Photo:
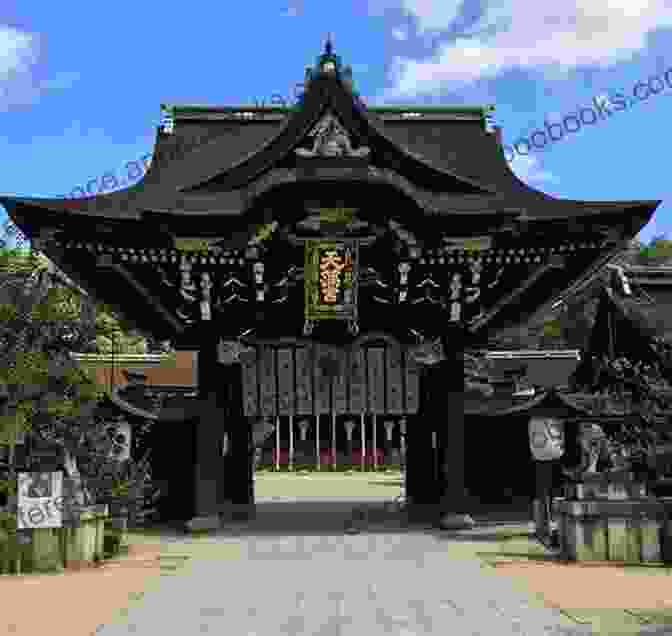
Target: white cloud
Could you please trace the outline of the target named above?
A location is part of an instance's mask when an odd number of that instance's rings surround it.
[[[510,164],[510,168],[519,179],[526,183],[557,183],[559,179],[552,173],[545,170],[540,166],[538,158],[532,155],[525,156],[516,154],[513,160]]]
[[[557,78],[578,67],[589,66],[607,67],[630,59],[647,47],[647,36],[656,29],[672,27],[672,8],[669,0],[568,0],[554,5],[526,0],[489,0],[479,21],[450,42],[441,46],[433,59],[420,61],[406,58],[394,58],[393,70],[394,87],[387,92],[387,97],[400,97],[456,88],[483,78],[494,77],[514,68],[542,71],[550,77]],[[429,0],[402,0],[404,9],[416,18],[419,31],[448,30],[458,15],[461,3]]]
[[[11,104],[24,103],[32,97],[36,91],[32,70],[38,58],[38,43],[35,36],[4,26],[0,26],[0,108],[5,107]]]
[[[415,16],[418,22],[418,27],[420,31],[434,30],[442,30],[448,27],[456,18],[463,3],[463,0],[402,0],[402,7],[404,11]]]
[[[0,26],[0,110],[11,106],[29,104],[37,100],[42,92],[56,90],[67,90],[80,78],[79,72],[69,71],[57,72],[54,76],[41,79],[36,76],[35,69],[40,56],[39,43],[37,36],[16,30],[9,27]]]
[[[6,76],[18,72],[26,72],[34,61],[36,57],[36,53],[34,49],[34,37],[28,34],[20,32],[12,28],[0,26],[0,76]]]

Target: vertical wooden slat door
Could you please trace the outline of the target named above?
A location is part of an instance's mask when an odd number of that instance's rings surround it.
[[[368,382],[368,409],[370,413],[381,414],[385,413],[385,380],[384,349],[381,347],[370,347],[367,352]]]
[[[419,376],[420,370],[418,365],[406,349],[404,353],[405,375],[405,412],[408,414],[417,414],[419,406]]]
[[[298,415],[313,415],[312,383],[312,366],[309,353],[306,347],[297,347],[294,352],[295,364],[296,388],[296,406]]]
[[[244,405],[244,414],[248,417],[254,417],[259,415],[259,411],[258,394],[259,388],[257,372],[258,353],[256,347],[243,362],[242,365],[242,378]]]
[[[345,349],[340,349],[337,351],[339,372],[333,380],[332,386],[333,410],[336,414],[343,414],[347,413],[347,379],[349,367],[348,364],[348,351]]]
[[[280,415],[293,415],[295,406],[294,403],[294,366],[293,362],[292,349],[283,349],[277,351],[278,398],[278,411]]]
[[[263,416],[272,416],[276,415],[276,384],[275,361],[275,353],[273,347],[265,346],[261,348],[259,372],[261,383],[260,391],[261,397],[261,412]]]
[[[399,415],[417,413],[419,406],[419,365],[400,347],[391,346],[350,349],[344,348],[330,348],[316,343],[314,354],[305,346],[290,348],[257,347],[255,360],[245,361],[242,366],[244,409],[246,416],[269,416],[351,414],[357,416],[362,413]],[[321,376],[320,359],[324,356],[337,357],[339,373],[333,378]]]
[[[395,346],[388,346],[385,351],[386,365],[386,387],[387,397],[386,412],[389,414],[404,414],[403,403],[402,362],[402,354],[400,348]]]
[[[315,408],[314,415],[324,415],[330,413],[330,399],[331,379],[327,377],[323,376],[320,366],[320,361],[323,356],[328,356],[329,352],[327,348],[315,342],[314,349],[314,370]]]
[[[348,376],[349,392],[349,405],[348,412],[357,415],[366,411],[366,368],[364,362],[364,351],[360,347],[351,352],[349,363],[349,372]]]

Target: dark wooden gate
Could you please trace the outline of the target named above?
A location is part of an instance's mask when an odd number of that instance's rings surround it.
[[[315,344],[288,346],[259,345],[243,364],[244,411],[247,417],[302,415],[347,414],[416,414],[419,406],[419,367],[402,346],[389,344],[359,347],[351,349]]]

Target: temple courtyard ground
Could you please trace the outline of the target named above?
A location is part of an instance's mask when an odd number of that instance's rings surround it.
[[[90,570],[38,576],[0,576],[0,633],[18,636],[65,632],[70,636],[148,634],[234,634],[243,636],[326,635],[525,634],[672,634],[672,569],[658,566],[579,565],[562,563],[552,553],[532,539],[527,511],[519,506],[482,506],[473,513],[478,525],[471,531],[448,532],[420,526],[408,529],[392,500],[401,493],[399,474],[311,474],[306,476],[262,473],[256,476],[255,491],[259,503],[256,518],[215,532],[188,536],[166,527],[131,534],[129,554]],[[344,532],[355,508],[363,512],[358,535]]]

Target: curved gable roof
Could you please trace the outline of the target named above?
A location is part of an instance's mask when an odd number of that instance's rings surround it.
[[[443,190],[453,189],[472,194],[492,194],[491,189],[481,186],[476,179],[465,178],[451,170],[447,170],[420,157],[411,150],[397,145],[388,135],[383,124],[361,104],[336,76],[326,76],[322,75],[313,80],[309,85],[299,109],[291,113],[276,134],[268,137],[264,143],[231,165],[226,160],[230,153],[222,152],[229,142],[224,139],[213,141],[190,155],[188,160],[172,166],[170,173],[165,174],[167,181],[176,183],[178,189],[186,193],[215,183],[220,190],[236,189],[257,178],[287,156],[301,143],[323,115],[330,110],[338,117],[350,134],[362,140],[365,145],[375,147],[386,156],[393,157],[401,172],[422,171],[438,183]]]

